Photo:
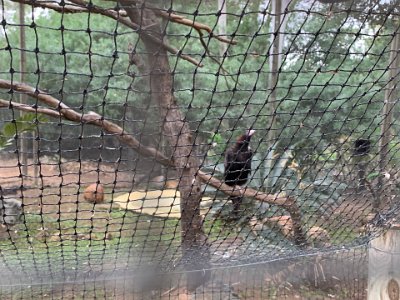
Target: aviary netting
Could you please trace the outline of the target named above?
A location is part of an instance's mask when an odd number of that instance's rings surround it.
[[[122,284],[126,298],[137,292],[158,291],[157,296],[174,295],[183,289],[192,293],[206,287],[235,297],[262,298],[291,276],[301,285],[328,277],[359,282],[360,287],[341,287],[335,292],[351,299],[365,294],[365,245],[396,221],[399,212],[397,167],[400,162],[398,128],[399,34],[399,10],[397,1],[231,1],[82,1],[2,0],[0,59],[0,123],[2,227],[0,245],[4,294],[43,295],[56,286],[62,298],[69,298],[81,284],[80,292],[96,294],[96,283],[118,278],[112,288],[108,285],[100,296],[116,297]],[[224,154],[248,128],[255,130],[250,144],[253,151],[252,170],[245,186],[232,186],[224,183]],[[266,273],[263,278],[252,278],[252,288],[245,284],[236,290],[231,285],[238,273],[254,274],[261,267]],[[241,199],[239,216],[233,216],[232,196]],[[230,278],[221,283],[214,278],[226,268]],[[121,278],[131,278],[135,284],[123,284]],[[339,272],[337,260],[348,267]]]

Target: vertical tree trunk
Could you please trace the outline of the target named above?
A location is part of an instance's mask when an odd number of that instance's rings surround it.
[[[399,52],[400,46],[400,34],[397,32],[392,41],[389,63],[388,69],[389,67],[388,75],[389,83],[385,91],[383,111],[382,113],[383,121],[381,126],[380,151],[379,169],[381,174],[378,179],[378,191],[377,193],[378,197],[374,203],[374,208],[378,209],[381,201],[389,200],[391,195],[384,191],[384,174],[388,164],[389,143],[392,138],[391,132],[392,120],[392,116],[398,93],[398,79],[395,78],[398,74],[400,66],[400,56]]]
[[[400,262],[400,226],[397,224],[382,235],[371,242],[369,252],[368,291],[368,300],[373,300],[380,299],[385,300],[400,299],[400,270],[399,266]]]
[[[279,71],[280,66],[282,61],[282,55],[284,38],[284,34],[281,34],[285,29],[288,18],[284,14],[284,12],[290,4],[291,0],[273,0],[271,3],[271,11],[273,16],[271,20],[270,28],[271,36],[271,42],[272,46],[270,49],[270,70],[269,87],[271,90],[271,94],[269,100],[269,104],[270,110],[272,115],[270,119],[268,138],[272,146],[275,143],[277,138],[276,117],[277,99],[276,88],[278,83]]]
[[[25,4],[19,3],[19,13],[20,33],[20,79],[19,79],[21,83],[25,83],[25,70],[26,58],[25,51],[26,47],[25,36],[25,28],[23,25],[25,24],[24,20],[25,16]],[[20,150],[19,148],[20,154],[19,158],[22,163],[22,167],[21,171],[24,176],[28,175],[27,150],[28,146],[27,139],[27,134],[23,133],[24,134],[18,133],[20,144]],[[26,95],[21,93],[19,98],[20,103],[26,103]],[[22,112],[19,114],[21,115],[24,113]]]
[[[39,134],[39,130],[34,130],[36,131],[32,132],[33,142],[32,148],[33,154],[34,174],[33,173],[34,180],[34,184],[37,188],[39,185],[39,141],[35,139]]]
[[[218,0],[218,9],[221,13],[221,14],[218,18],[218,33],[220,36],[224,37],[226,36],[227,18],[227,14],[226,16],[227,9],[226,4],[227,0]],[[222,58],[227,49],[227,44],[225,43],[219,43],[219,50],[221,58]]]
[[[208,274],[203,271],[208,265],[208,253],[207,240],[202,228],[203,221],[200,214],[201,184],[196,175],[200,164],[195,154],[195,142],[188,124],[178,107],[173,95],[173,80],[166,50],[142,33],[140,37],[145,46],[150,74],[150,87],[152,100],[159,105],[160,115],[163,125],[163,133],[172,149],[172,156],[179,178],[179,189],[181,196],[181,229],[183,260],[188,270],[202,270],[198,272],[188,272],[187,286],[190,291],[200,285]],[[163,41],[163,34],[160,27],[160,22],[153,12],[142,5],[142,8],[132,6],[132,2],[120,1],[130,19],[159,39]]]

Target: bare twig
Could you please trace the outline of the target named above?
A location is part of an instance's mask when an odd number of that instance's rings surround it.
[[[199,37],[200,41],[207,54],[209,58],[218,64],[224,75],[227,75],[229,74],[227,70],[224,68],[222,63],[216,58],[212,55],[206,43],[203,38],[203,33],[199,30],[198,29]],[[225,81],[228,88],[229,89],[231,89],[228,81],[226,77],[227,76],[224,76]],[[237,84],[239,83],[235,80],[233,81]]]
[[[213,34],[212,28],[207,25],[188,19],[187,19],[182,16],[173,13],[169,13],[153,7],[150,7],[154,12],[157,15],[172,22],[180,24],[194,28],[198,33],[200,42],[208,55],[209,58],[218,64],[221,70],[226,74],[228,73],[221,63],[217,58],[213,57],[203,37],[204,37],[203,30],[209,33],[211,37],[216,39],[224,43],[227,43],[232,45],[236,45],[238,43],[233,39],[227,39],[223,37],[219,36]],[[225,76],[226,83],[228,87],[230,86]]]
[[[224,43],[232,44],[233,45],[238,44],[236,43],[238,42],[233,39],[228,39],[221,36],[214,35],[213,32],[212,28],[207,25],[188,19],[187,19],[182,16],[173,13],[169,13],[156,8],[150,8],[154,10],[155,14],[172,22],[180,24],[194,28],[194,29],[200,33],[202,29],[203,30],[209,33],[211,37],[216,39]]]

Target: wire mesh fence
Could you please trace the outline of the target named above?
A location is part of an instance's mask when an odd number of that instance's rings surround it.
[[[398,221],[399,110],[397,106],[399,73],[399,7],[397,1],[207,1],[54,1],[2,0],[0,59],[0,166],[1,206],[0,250],[3,278],[0,283],[2,297],[27,298],[175,298],[189,291],[192,298],[217,299],[279,299],[331,297],[341,299],[365,299],[368,275],[366,244]]]

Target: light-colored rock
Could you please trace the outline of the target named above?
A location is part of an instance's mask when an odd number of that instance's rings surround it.
[[[117,204],[123,209],[127,209],[137,213],[146,214],[158,217],[175,218],[181,218],[180,203],[180,192],[175,189],[166,189],[164,190],[139,191],[135,191],[121,195],[113,199],[113,203]],[[201,211],[202,214],[208,213],[209,208],[202,208]],[[212,199],[208,197],[202,197],[202,201],[209,201]]]
[[[12,198],[4,197],[4,198],[0,200],[0,223],[5,224],[14,225],[20,222],[20,218],[22,213],[22,202],[16,199]]]

